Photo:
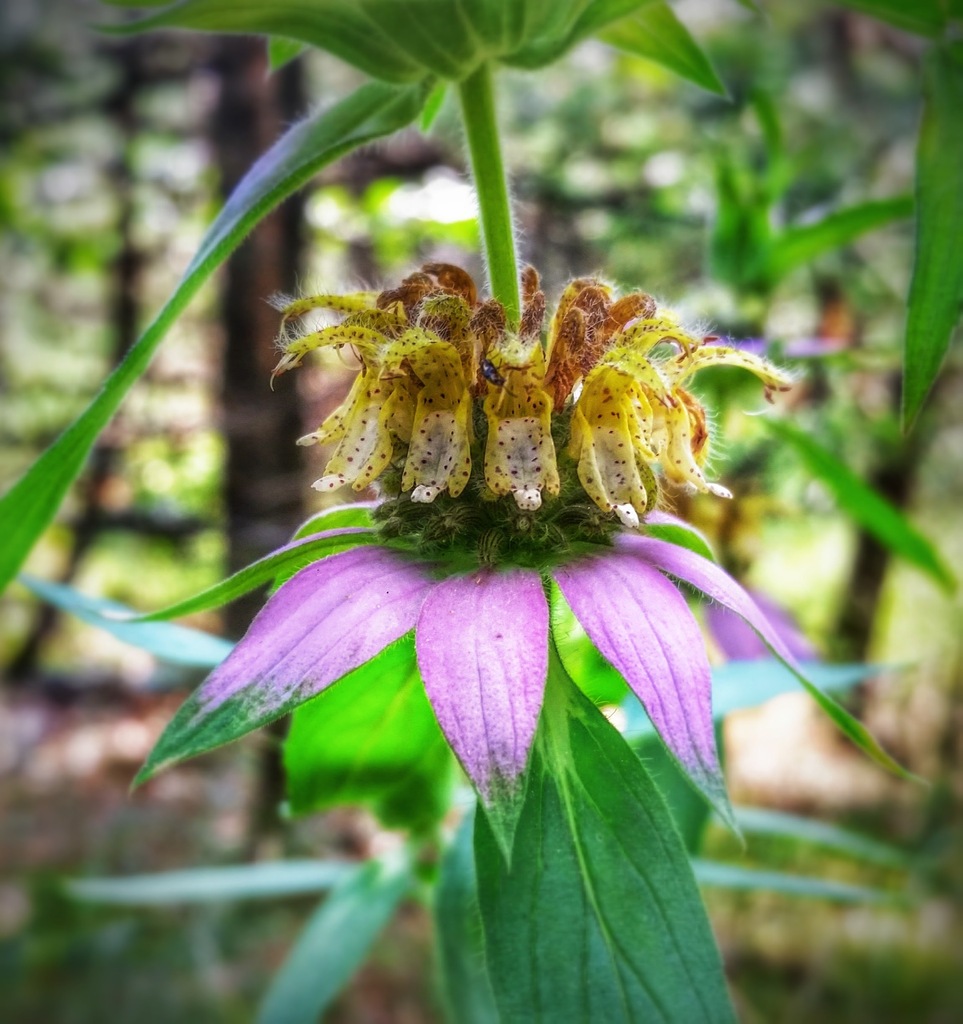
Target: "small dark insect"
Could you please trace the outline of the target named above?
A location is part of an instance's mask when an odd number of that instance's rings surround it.
[[[482,359],[480,365],[481,372],[485,379],[496,386],[504,386],[506,382],[505,378],[499,374],[496,368],[490,360],[486,359]]]

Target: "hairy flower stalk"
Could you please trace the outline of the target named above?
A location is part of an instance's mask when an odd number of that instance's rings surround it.
[[[699,626],[676,582],[682,581],[739,615],[786,661],[792,656],[747,593],[712,561],[657,535],[660,527],[681,525],[658,507],[667,484],[728,496],[709,476],[709,417],[687,384],[706,365],[736,365],[758,376],[768,394],[789,387],[788,377],[760,358],[687,332],[677,317],[642,292],[617,297],[610,286],[588,278],[569,283],[546,327],[546,303],[534,269],[522,273],[522,310],[517,329],[510,329],[501,304],[479,296],[471,277],[457,267],[431,263],[392,290],[280,301],[284,316],[283,353],[274,373],[297,367],[312,350],[349,347],[362,363],[344,403],[300,443],[334,445],[316,489],[380,489],[379,502],[338,508],[327,530],[324,513],[277,556],[302,560],[300,571],[279,587],[236,648],[177,714],[146,766],[146,773],[290,712],[413,631],[417,667],[442,732],[491,813],[513,822],[550,672],[549,648],[574,615],[591,641],[640,699],[670,753],[722,815],[730,815],[714,740],[710,669]],[[318,309],[339,321],[299,335],[291,326]]]

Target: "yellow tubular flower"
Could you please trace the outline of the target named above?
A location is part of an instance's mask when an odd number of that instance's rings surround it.
[[[429,503],[446,489],[453,498],[461,493],[470,478],[471,468],[471,396],[464,374],[462,359],[455,346],[424,330],[410,329],[390,346],[390,362],[399,364],[405,360],[422,385],[413,414],[408,453],[402,477],[402,490],[411,490],[411,501]]]
[[[361,491],[375,480],[391,462],[394,447],[390,425],[397,415],[396,411],[398,383],[381,379],[378,364],[369,369],[365,369],[359,379],[361,385],[352,391],[352,402],[342,415],[342,432],[340,441],[322,476],[311,486],[320,491],[330,491],[350,483],[355,491]]]
[[[560,484],[551,429],[552,400],[543,386],[545,375],[545,357],[539,338],[524,340],[507,334],[490,347],[482,364],[488,384],[483,408],[489,425],[485,456],[485,481],[490,490],[499,496],[511,494],[519,508],[533,512],[541,506],[543,491],[551,495],[559,494]]]
[[[655,497],[651,472],[647,465],[656,458],[649,443],[653,412],[648,400],[629,375],[613,366],[599,366],[588,375],[579,400],[572,413],[569,454],[578,461],[578,477],[589,497],[604,511],[614,511],[625,527],[636,528]]]

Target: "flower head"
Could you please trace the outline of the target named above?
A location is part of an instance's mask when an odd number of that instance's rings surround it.
[[[454,267],[432,263],[391,291],[302,300],[283,306],[288,323],[317,307],[342,316],[340,322],[296,337],[286,332],[277,374],[297,366],[311,349],[351,345],[362,367],[345,402],[302,442],[335,444],[317,488],[378,484],[383,495],[363,530],[321,530],[300,544],[329,541],[343,548],[304,567],[276,591],[228,659],[216,669],[174,722],[175,732],[207,719],[260,724],[305,702],[413,631],[418,670],[442,732],[484,801],[491,805],[517,797],[538,722],[554,643],[552,635],[571,610],[592,642],[641,701],[670,752],[715,807],[728,813],[712,723],[709,663],[698,626],[677,584],[687,584],[740,615],[781,657],[791,657],[752,599],[712,561],[653,534],[673,518],[656,509],[665,481],[720,495],[729,494],[706,476],[710,429],[703,407],[686,386],[699,368],[728,363],[758,375],[768,391],[786,389],[788,378],[760,358],[693,336],[643,292],[618,298],[598,281],[576,280],[565,291],[544,335],[545,301],[534,270],[523,275],[525,306],[518,331],[509,331],[499,304],[480,300],[469,275]]]

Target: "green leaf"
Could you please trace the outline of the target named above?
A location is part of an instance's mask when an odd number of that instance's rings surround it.
[[[345,861],[287,860],[281,861],[182,870],[122,877],[79,879],[66,882],[67,891],[73,898],[92,902],[130,906],[164,906],[186,903],[198,903],[283,897],[326,891],[356,871],[355,865]]]
[[[566,33],[540,38],[501,56],[503,63],[532,70],[542,67],[555,61],[580,42],[599,33],[607,27],[656,0],[592,0],[584,8]]]
[[[672,543],[685,548],[713,562],[717,560],[707,538],[699,531],[693,527],[687,525],[667,523],[646,523],[643,531],[646,535]]]
[[[792,896],[823,899],[843,903],[884,903],[901,902],[904,897],[900,894],[831,880],[791,874],[776,871],[748,868],[715,861],[695,859],[692,865],[699,884],[703,886],[752,891],[769,891]]]
[[[99,432],[106,426],[132,385],[145,370],[164,335],[210,275],[249,232],[277,204],[308,182],[316,172],[348,151],[409,124],[420,112],[424,91],[421,87],[397,88],[371,82],[334,106],[294,126],[249,170],[211,226],[173,296],[109,378],[89,408],[55,442],[0,501],[0,519],[4,524],[4,542],[0,552],[0,590],[12,579],[40,534],[52,519],[72,481],[77,477]]]
[[[20,575],[19,581],[41,599],[73,615],[85,623],[105,630],[124,642],[147,651],[162,661],[188,666],[214,667],[224,659],[234,646],[230,641],[201,631],[166,623],[147,623],[124,621],[135,615],[132,610],[117,602],[87,596],[68,586],[45,581],[26,575]]]
[[[715,94],[726,96],[727,92],[708,58],[666,2],[652,2],[637,13],[600,32],[598,37],[611,46],[635,56],[656,62],[687,80]]]
[[[845,246],[863,234],[882,227],[894,221],[912,216],[914,208],[913,197],[906,195],[883,200],[869,201],[834,212],[816,223],[788,227],[773,240],[768,256],[770,279],[778,280],[794,269],[829,251]]]
[[[698,850],[712,813],[710,806],[702,792],[695,787],[689,777],[678,764],[652,728],[642,739],[630,744],[644,764],[648,773],[657,786],[671,813],[673,821],[681,836],[687,850],[692,853]],[[733,817],[728,822],[719,817],[719,821],[732,830],[739,839],[738,826]],[[716,728],[716,739],[721,761],[723,753],[721,730]]]
[[[252,34],[289,39],[320,48],[331,53],[375,78],[397,84],[407,84],[423,80],[432,70],[405,52],[403,41],[410,29],[400,37],[392,31],[398,25],[388,25],[369,15],[364,8],[375,6],[362,0],[319,0],[306,4],[291,0],[230,0],[183,0],[137,21],[99,26],[106,32],[118,35],[131,35],[162,28],[181,28],[213,32]],[[394,18],[399,18],[403,4],[397,3]]]
[[[483,812],[476,817],[475,842],[480,904],[485,933],[488,967],[496,1003],[504,1020],[561,1024],[603,1021],[607,1024],[655,1020],[695,1022],[734,1020],[717,951],[686,852],[665,805],[644,766],[594,706],[561,674],[556,661],[549,675],[545,706],[533,754],[528,791],[517,830],[509,869]]]
[[[359,967],[378,935],[392,916],[412,882],[407,859],[392,862],[373,860],[354,872],[337,886],[310,919],[273,980],[256,1018],[258,1024],[314,1024]]]
[[[860,860],[887,867],[904,868],[909,865],[909,857],[905,851],[832,824],[765,808],[737,807],[732,808],[738,823],[747,834],[771,836],[796,840],[848,855]]]
[[[305,51],[306,47],[301,41],[280,37],[270,37],[268,41],[268,62],[269,68],[272,72],[276,71],[295,60]]]
[[[734,661],[712,668],[713,716],[717,722],[732,712],[758,706],[775,697],[789,692],[798,692],[799,677],[788,667],[775,658],[770,660]],[[842,665],[827,665],[820,663],[806,663],[802,667],[805,676],[822,690],[845,691],[872,677],[879,675],[882,670],[879,666],[858,664]],[[626,718],[625,735],[633,741],[655,734],[655,730],[638,700],[630,694],[621,705]]]
[[[374,524],[371,512],[371,506],[367,503],[357,503],[324,510],[312,516],[303,524],[299,527],[293,536],[291,540],[299,540],[319,532],[335,529],[356,528],[371,528]]]
[[[837,0],[840,4],[871,15],[890,24],[914,33],[928,37],[934,37],[940,34],[945,24],[945,17],[941,0],[915,0],[911,3],[906,0]]]
[[[139,785],[168,766],[226,744],[289,713],[306,701],[296,694],[279,705],[271,705],[269,710],[251,700],[249,694],[230,698],[212,711],[203,710],[196,690],[181,706],[167,726],[134,780],[134,786]],[[378,673],[382,665],[393,665],[397,646],[411,645],[410,636],[391,644],[373,658],[331,685],[335,688],[350,683],[352,679]]]
[[[630,693],[627,685],[622,677],[589,640],[585,631],[566,602],[556,582],[552,579],[549,584],[551,635],[555,648],[568,675],[594,703],[605,705],[615,705],[627,700],[639,701]]]
[[[915,261],[908,299],[902,406],[904,428],[914,423],[937,376],[959,318],[963,295],[963,260],[959,255],[960,239],[963,235],[963,133],[960,113],[963,108],[963,44],[932,49],[924,63],[924,107],[916,160],[917,227]]]
[[[934,547],[907,519],[900,511],[870,487],[830,451],[817,442],[810,434],[784,421],[761,418],[760,420],[774,436],[790,444],[799,455],[810,472],[824,484],[836,500],[838,507],[893,553],[907,560],[930,576],[949,592],[955,591],[956,581]]]
[[[289,544],[255,562],[222,581],[196,594],[157,611],[136,616],[130,621],[140,623],[177,618],[222,606],[265,584],[288,578],[301,569],[325,557],[362,545],[376,543],[377,539],[372,533],[347,533]]]
[[[346,804],[363,804],[371,807],[385,826],[421,830],[437,822],[449,809],[453,772],[452,758],[428,701],[416,666],[413,639],[408,638],[295,711],[283,752],[290,811],[300,814]]]
[[[475,811],[473,807],[465,815],[441,862],[439,878],[435,893],[435,915],[441,988],[448,1019],[454,1024],[499,1024],[499,1018],[485,966],[482,925],[479,907],[472,835]]]
[[[426,134],[430,131],[444,104],[448,89],[448,83],[443,81],[436,84],[426,100],[419,122],[419,128],[421,132]]]

